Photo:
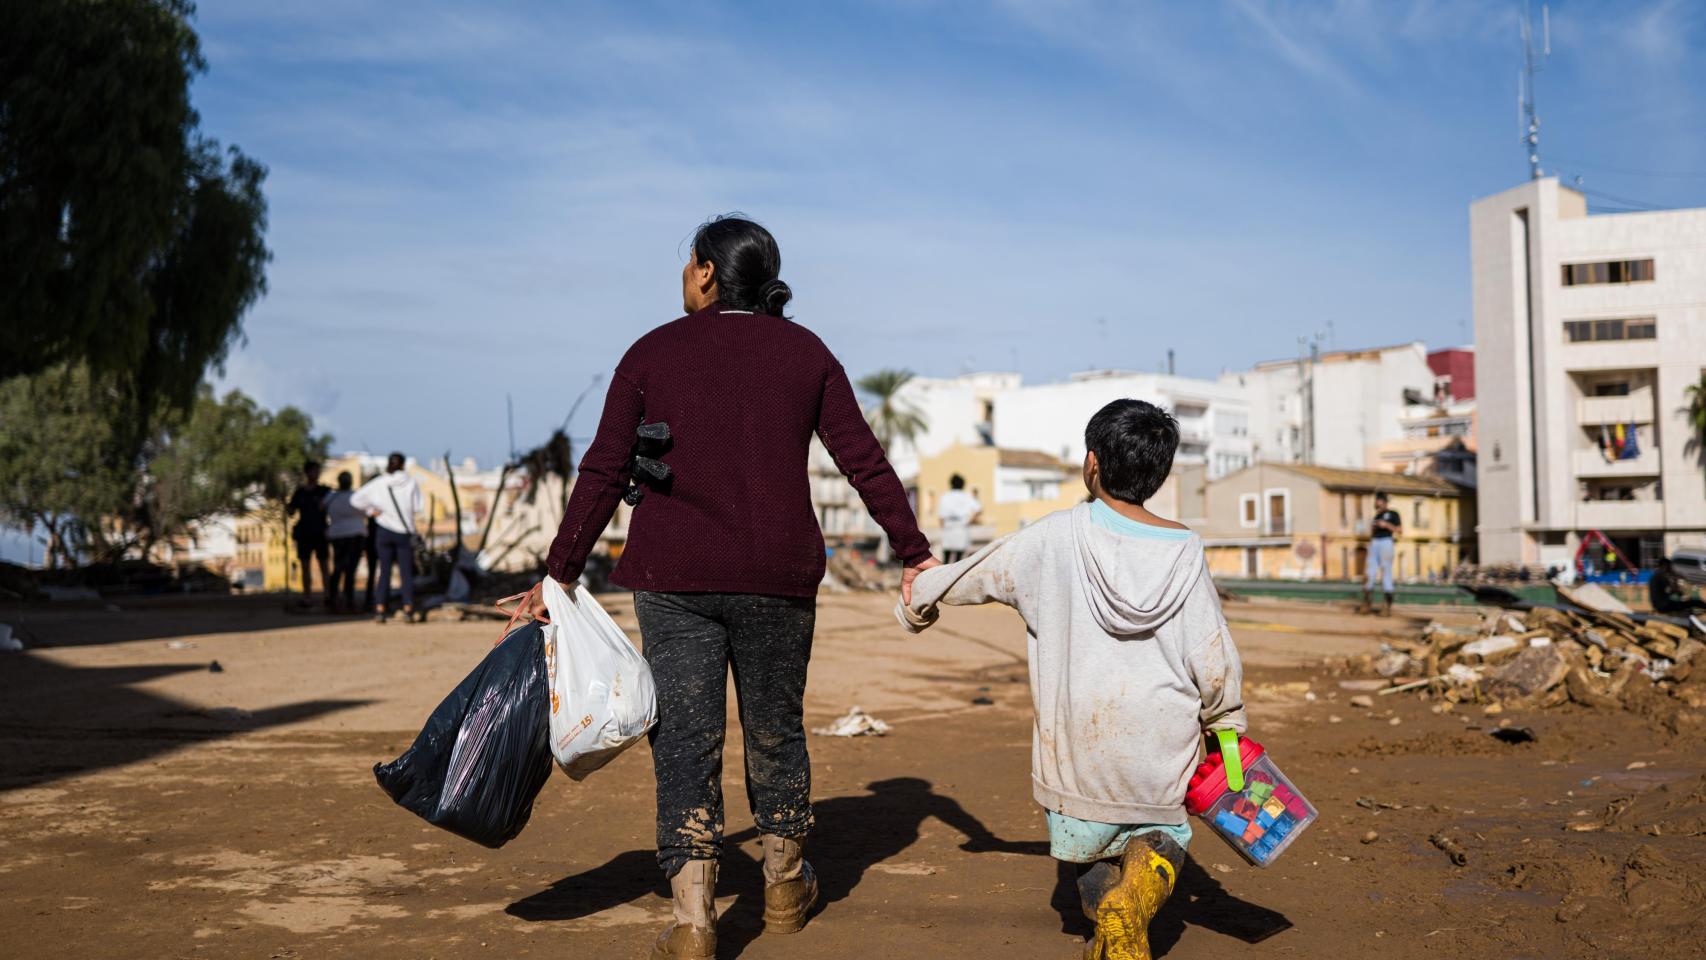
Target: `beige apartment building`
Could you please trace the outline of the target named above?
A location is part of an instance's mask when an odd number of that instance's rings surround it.
[[[1569,566],[1588,532],[1603,531],[1624,556],[1648,566],[1681,546],[1706,544],[1706,466],[1687,419],[1688,389],[1706,377],[1706,209],[1589,215],[1584,195],[1546,177],[1474,202],[1470,211],[1478,411],[1480,551],[1482,562]]]
[[[1181,519],[1202,535],[1211,572],[1217,576],[1304,579],[1355,580],[1365,575],[1375,494],[1387,493],[1390,507],[1402,516],[1403,528],[1395,547],[1395,576],[1405,582],[1443,578],[1468,557],[1475,501],[1458,486],[1441,478],[1299,464],[1259,463],[1224,478],[1206,482],[1199,471],[1181,471],[1177,476]]]

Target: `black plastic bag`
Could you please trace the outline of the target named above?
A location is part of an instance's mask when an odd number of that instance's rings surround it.
[[[550,694],[540,624],[532,622],[509,633],[435,709],[410,748],[390,764],[376,764],[373,771],[380,786],[399,804],[431,823],[487,847],[498,848],[518,834],[530,818],[533,802],[549,775],[553,762],[549,747],[548,707]]]

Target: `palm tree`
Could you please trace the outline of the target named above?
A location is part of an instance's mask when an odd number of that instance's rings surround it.
[[[855,385],[859,390],[873,398],[874,402],[865,409],[866,418],[881,445],[888,450],[896,440],[913,441],[929,427],[924,415],[900,396],[902,389],[914,376],[912,371],[904,369],[882,369],[858,379]]]
[[[1706,371],[1702,371],[1698,382],[1687,387],[1684,391],[1689,403],[1680,411],[1686,416],[1690,431],[1690,437],[1685,447],[1685,451],[1701,455],[1702,459],[1706,459]]]

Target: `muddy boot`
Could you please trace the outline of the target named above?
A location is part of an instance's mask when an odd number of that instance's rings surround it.
[[[651,960],[714,960],[716,949],[716,909],[714,900],[718,863],[708,860],[689,860],[671,881],[674,920],[659,936],[651,952]]]
[[[1121,876],[1120,863],[1118,859],[1100,861],[1082,868],[1076,883],[1080,898],[1081,908],[1087,919],[1094,923],[1097,917],[1097,909],[1103,899],[1119,882]]]
[[[1371,595],[1371,591],[1366,588],[1362,592],[1362,598],[1357,610],[1357,614],[1369,614],[1373,613],[1373,608]]]
[[[818,896],[818,886],[815,872],[802,856],[803,848],[801,840],[762,834],[765,918],[765,933],[790,934],[801,929]]]
[[[1392,615],[1392,611],[1394,600],[1394,594],[1390,592],[1384,593],[1384,603],[1381,615],[1388,618]]]
[[[1152,960],[1148,937],[1148,927],[1163,903],[1173,892],[1185,852],[1175,841],[1163,835],[1149,833],[1130,841],[1122,857],[1119,880],[1102,898],[1096,909],[1095,934],[1085,953],[1085,960]]]

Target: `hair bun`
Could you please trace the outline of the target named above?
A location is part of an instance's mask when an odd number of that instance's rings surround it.
[[[772,316],[781,317],[784,309],[792,297],[791,289],[787,284],[779,279],[773,278],[762,285],[759,291],[759,299],[765,313]]]

